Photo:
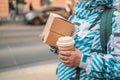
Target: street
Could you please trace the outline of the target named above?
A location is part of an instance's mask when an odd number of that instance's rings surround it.
[[[40,26],[24,25],[26,24],[18,23],[9,24],[11,23],[8,24],[4,24],[0,25],[0,72],[3,72],[9,70],[18,68],[29,67],[39,65],[43,66],[44,65],[57,63],[57,56],[50,52],[49,47],[40,40],[39,35],[39,34],[43,32],[42,31],[44,27],[44,25]],[[45,67],[47,67],[46,65]]]

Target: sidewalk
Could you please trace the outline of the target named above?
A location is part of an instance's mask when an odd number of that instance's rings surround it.
[[[0,72],[0,80],[57,80],[56,73],[56,71],[57,63],[53,63],[51,64],[45,64],[40,66],[38,65],[39,66],[34,66],[30,67],[22,68],[14,70],[7,71],[3,72]]]

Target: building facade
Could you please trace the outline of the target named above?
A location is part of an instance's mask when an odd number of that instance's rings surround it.
[[[70,11],[70,9],[71,9],[73,13],[73,9],[75,5],[75,2],[78,0],[53,0],[52,4],[55,5],[63,6],[67,9],[66,10]],[[69,7],[68,8],[68,6],[69,6]]]
[[[8,17],[9,13],[9,3],[8,5],[9,1],[7,0],[0,0],[0,18]]]
[[[41,4],[40,6],[41,2],[40,4],[41,0],[24,0],[26,4],[25,3],[25,7],[24,12],[29,12],[30,10],[30,5],[33,9],[34,10],[40,10],[41,8]]]

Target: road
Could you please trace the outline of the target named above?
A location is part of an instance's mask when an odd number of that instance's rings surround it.
[[[58,61],[57,60],[57,59],[56,55],[55,55],[49,51],[49,47],[45,44],[39,39],[39,35],[42,31],[44,27],[44,25],[40,26],[35,26],[27,25],[19,23],[15,24],[14,23],[12,24],[8,23],[10,24],[6,24],[0,25],[0,69],[2,69],[12,67],[23,65],[35,63],[40,63],[49,62],[47,63],[52,62],[50,63]]]

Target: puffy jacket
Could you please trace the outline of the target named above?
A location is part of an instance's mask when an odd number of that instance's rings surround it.
[[[92,53],[91,54],[91,49],[100,50],[102,49],[100,41],[100,19],[97,23],[92,29],[88,30],[91,24],[93,24],[94,20],[102,13],[105,8],[105,6],[110,7],[112,8],[117,2],[117,0],[92,0],[90,1],[85,1],[77,2],[74,10],[74,14],[70,16],[69,21],[73,23],[75,25],[75,29],[73,37],[75,41],[75,47],[79,49],[82,53],[82,57],[80,62],[80,66],[79,67],[81,68],[80,75],[80,80],[100,80],[98,79],[104,80],[102,79],[109,80],[120,80],[120,62],[117,58],[110,54],[105,54],[96,52]],[[70,80],[71,77],[75,77],[76,75],[76,67],[69,67],[65,66],[60,60],[57,70],[57,75],[59,80]],[[120,19],[120,13],[116,11],[114,12],[114,16],[112,19],[112,32],[114,32],[120,30],[119,27],[119,22],[117,25],[117,23]]]

